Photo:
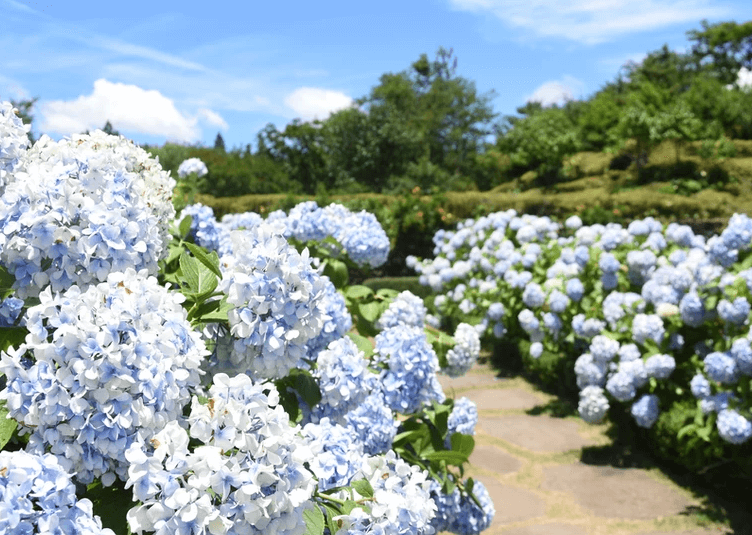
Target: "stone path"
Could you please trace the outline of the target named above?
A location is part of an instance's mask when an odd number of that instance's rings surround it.
[[[607,445],[606,425],[590,426],[576,417],[556,418],[546,414],[530,415],[529,410],[547,403],[555,398],[539,391],[522,379],[496,379],[494,369],[479,363],[466,375],[456,379],[440,378],[445,392],[456,399],[464,396],[474,401],[479,411],[475,450],[470,458],[471,465],[468,474],[484,483],[494,501],[496,513],[492,526],[484,533],[490,535],[714,535],[734,533],[728,528],[692,513],[701,505],[690,492],[676,485],[658,470],[587,465],[580,460],[582,447]]]

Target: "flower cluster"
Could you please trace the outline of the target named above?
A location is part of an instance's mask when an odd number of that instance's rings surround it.
[[[0,102],[0,192],[1,194],[12,175],[19,161],[30,145],[28,134],[31,125],[24,125],[21,119],[16,115],[15,110],[9,102]]]
[[[248,376],[241,374],[233,377],[218,373],[208,393],[208,402],[203,404],[194,396],[188,418],[189,430],[184,429],[177,420],[171,421],[151,439],[134,442],[125,453],[129,462],[127,486],[133,488],[133,497],[141,503],[130,510],[127,521],[133,533],[153,532],[159,535],[177,533],[277,533],[285,535],[301,535],[307,529],[302,514],[308,508],[316,483],[305,464],[314,460],[307,440],[302,437],[299,428],[290,425],[288,414],[280,407],[278,394],[273,385],[253,382]]]
[[[199,177],[205,176],[208,172],[206,165],[198,158],[193,157],[185,160],[180,164],[177,171],[180,178],[184,178],[190,174],[195,174]]]
[[[91,502],[87,499],[77,499],[75,486],[66,470],[59,463],[55,456],[48,454],[38,455],[21,451],[0,451],[0,533],[64,533],[72,535],[115,535],[110,529],[103,528],[99,517],[93,515]]]
[[[752,439],[752,398],[744,385],[752,374],[750,315],[752,308],[752,270],[746,269],[752,243],[752,218],[736,213],[720,235],[706,239],[685,226],[673,223],[665,227],[653,218],[634,221],[625,228],[617,224],[583,226],[581,220],[570,218],[562,227],[547,217],[519,216],[512,210],[461,222],[454,231],[438,231],[434,237],[434,260],[409,259],[421,282],[437,293],[433,301],[436,314],[473,325],[485,340],[526,338],[529,342],[529,358],[525,365],[535,369],[544,352],[551,358],[571,358],[580,395],[580,415],[590,422],[602,421],[613,403],[628,403],[637,426],[650,427],[677,401],[675,392],[700,399],[702,410],[698,418],[714,417],[718,436],[734,445]],[[696,375],[692,388],[682,382]]]
[[[272,224],[264,224],[249,230],[232,232],[233,255],[222,256],[223,277],[217,288],[234,308],[229,312],[230,333],[220,331],[215,356],[215,371],[245,372],[257,379],[268,379],[285,377],[291,369],[302,366],[307,353],[307,343],[320,334],[327,319],[323,301],[326,282],[313,268],[306,250],[301,254],[286,241],[278,227]]]
[[[16,279],[14,287],[19,298],[34,297],[48,284],[55,291],[63,291],[72,285],[87,285],[105,281],[109,273],[131,268],[156,274],[159,260],[166,256],[170,222],[175,217],[170,195],[176,182],[146,152],[124,138],[96,131],[91,134],[76,136],[56,142],[44,136],[25,152],[15,168],[13,181],[8,182],[0,201],[0,261]]]
[[[40,304],[29,309],[26,315],[29,335],[19,348],[2,356],[0,370],[7,378],[7,386],[0,395],[6,402],[10,416],[22,424],[22,432],[29,433],[28,450],[36,453],[51,452],[83,484],[98,478],[107,486],[118,477],[124,481],[128,465],[124,452],[134,441],[150,439],[169,422],[181,416],[200,380],[200,366],[206,351],[200,336],[186,320],[186,311],[181,307],[182,296],[159,285],[156,279],[130,269],[122,273],[110,273],[107,281],[83,290],[74,285],[64,293],[52,293],[49,287],[39,295]]]

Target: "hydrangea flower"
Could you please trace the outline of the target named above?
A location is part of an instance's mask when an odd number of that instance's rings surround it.
[[[361,507],[357,507],[348,514],[333,518],[341,526],[335,535],[377,533],[401,535],[430,535],[435,533],[431,523],[436,513],[436,505],[430,496],[431,482],[426,471],[422,471],[416,466],[407,464],[391,450],[384,455],[365,458],[361,471],[354,476],[353,480],[366,479],[374,490],[373,498],[365,498],[354,492],[356,501],[364,500],[371,511],[367,512]]]
[[[186,216],[191,216],[190,236],[194,243],[211,251],[215,251],[220,255],[232,254],[232,244],[230,235],[230,231],[228,227],[216,221],[212,208],[200,204],[186,206],[181,212],[177,220],[182,221]]]
[[[522,295],[523,304],[530,308],[541,308],[545,302],[546,297],[541,287],[536,283],[531,282],[526,285]]]
[[[474,435],[476,426],[478,419],[478,413],[476,404],[471,400],[465,397],[455,399],[453,407],[448,419],[447,424],[448,428],[447,441],[449,444],[452,434],[456,432],[468,435]]]
[[[479,481],[474,481],[472,492],[478,503],[468,495],[461,493],[457,486],[451,494],[442,493],[439,483],[433,482],[431,496],[436,504],[437,512],[432,522],[432,526],[436,532],[449,532],[461,535],[476,535],[489,527],[495,515],[495,509],[485,486]]]
[[[308,423],[302,429],[302,435],[308,439],[313,458],[309,465],[311,470],[317,478],[319,490],[325,491],[336,487],[349,485],[354,475],[362,468],[363,456],[363,446],[356,433],[352,428],[342,426],[332,422],[327,418],[323,418],[317,423]]]
[[[646,340],[652,340],[658,344],[662,343],[665,334],[665,330],[662,319],[658,315],[652,314],[638,314],[633,318],[632,329],[632,334],[634,341],[641,345],[645,344]]]
[[[383,394],[379,391],[370,395],[359,405],[345,415],[348,426],[356,432],[366,454],[375,455],[384,453],[390,449],[398,428],[398,424],[391,409],[386,404]]]
[[[725,299],[720,300],[717,307],[718,314],[724,322],[736,325],[741,325],[746,322],[750,312],[750,303],[743,297],[738,297],[732,303]]]
[[[312,360],[316,360],[318,353],[322,350],[326,348],[328,344],[345,336],[351,329],[353,325],[352,318],[347,308],[344,296],[337,290],[328,277],[322,275],[321,278],[323,282],[323,294],[321,298],[321,306],[327,318],[324,322],[321,330],[319,334],[307,342],[306,347],[307,357]]]
[[[618,355],[620,347],[619,342],[604,335],[598,335],[592,338],[589,348],[589,352],[597,362],[608,362],[614,359]]]
[[[719,434],[722,439],[732,444],[742,444],[748,441],[752,436],[752,422],[745,418],[736,411],[729,409],[719,411],[716,423]]]
[[[16,115],[15,110],[10,102],[0,101],[0,195],[4,191],[6,184],[12,180],[14,171],[17,166],[19,161],[31,144],[27,135],[32,125],[24,125],[20,117]]]
[[[739,338],[733,342],[730,350],[730,354],[734,359],[736,363],[736,366],[740,373],[747,375],[752,375],[752,350],[751,343],[749,338]]]
[[[691,327],[699,327],[705,320],[705,310],[703,302],[697,293],[692,292],[684,295],[679,304],[679,311],[684,323]]]
[[[205,176],[208,172],[206,165],[199,158],[193,157],[185,160],[180,164],[177,171],[180,178],[184,178],[190,174],[193,173],[200,177]]]
[[[423,327],[427,311],[423,301],[421,298],[408,291],[403,291],[396,296],[379,318],[376,323],[376,328],[381,330],[397,326],[403,324],[418,327]]]
[[[535,342],[530,345],[529,353],[530,351],[530,356],[535,359],[539,359],[543,352],[543,344],[540,342]]]
[[[609,408],[609,404],[602,388],[598,386],[591,385],[584,388],[580,391],[580,399],[578,405],[578,411],[583,420],[589,423],[600,423],[605,416]]]
[[[648,358],[645,362],[645,368],[649,376],[659,379],[665,379],[669,377],[676,367],[676,363],[674,357],[664,354],[656,354]]]
[[[712,352],[705,357],[704,362],[705,371],[709,378],[719,383],[734,383],[737,379],[737,368],[735,359],[730,354],[723,352]]]
[[[312,373],[318,384],[321,392],[321,401],[312,409],[310,417],[313,422],[325,417],[330,419],[332,423],[345,424],[345,414],[362,404],[376,386],[377,376],[368,369],[368,363],[361,352],[349,337],[344,337],[330,343],[326,350],[321,351],[318,355],[316,366]]]
[[[273,384],[255,383],[243,373],[231,378],[224,374],[217,374],[208,393],[209,401],[204,405],[194,396],[188,418],[189,430],[184,429],[177,420],[170,421],[151,440],[134,442],[126,452],[129,463],[127,488],[133,488],[134,499],[142,503],[129,510],[127,521],[133,533],[153,532],[160,535],[176,533],[232,533],[302,535],[306,529],[303,513],[309,508],[316,481],[305,465],[314,461],[312,450],[298,427],[291,426],[288,415],[279,404],[279,395]]]
[[[200,381],[200,364],[207,352],[199,334],[193,330],[181,305],[183,296],[169,291],[144,271],[137,273],[131,269],[123,273],[112,273],[104,283],[82,290],[75,285],[63,294],[53,293],[49,287],[39,295],[40,304],[27,310],[27,343],[1,357],[0,371],[7,376],[7,386],[0,394],[7,402],[9,413],[29,436],[28,450],[36,453],[51,452],[60,459],[60,463],[83,483],[89,483],[98,477],[108,486],[118,477],[125,480],[128,463],[123,453],[137,439],[148,440],[169,422],[179,418]]]
[[[50,454],[34,454],[23,451],[0,451],[0,532],[11,534],[47,533],[52,534],[63,533],[73,535],[115,535],[112,530],[102,527],[101,520],[92,513],[93,505],[89,499],[77,499],[75,484],[71,481],[69,473],[58,463],[58,458]]]
[[[446,353],[447,366],[440,371],[451,377],[458,377],[465,374],[474,364],[479,356],[481,347],[479,335],[474,327],[466,323],[460,323],[457,327],[454,334],[455,345]]]
[[[269,224],[259,226],[250,231],[232,231],[234,255],[221,258],[223,275],[217,289],[226,295],[228,302],[235,307],[228,313],[230,334],[220,334],[214,361],[213,372],[231,370],[235,373],[247,373],[256,379],[283,378],[291,369],[301,366],[306,355],[307,343],[319,335],[327,318],[324,300],[326,281],[312,268],[307,249],[300,254],[282,237],[281,228]]]
[[[659,398],[655,395],[649,394],[645,394],[636,402],[631,406],[631,413],[635,420],[638,426],[645,428],[651,428],[659,416]]]
[[[382,331],[375,339],[375,353],[372,361],[384,367],[380,375],[380,383],[387,404],[392,410],[405,414],[413,413],[432,400],[443,401],[444,395],[436,377],[439,367],[438,359],[433,349],[427,341],[423,330],[417,327],[401,326]]]
[[[123,138],[96,131],[89,135],[78,135],[55,142],[45,135],[26,152],[14,171],[15,179],[8,184],[0,201],[0,261],[16,279],[14,286],[18,298],[36,297],[47,284],[55,291],[64,291],[74,284],[82,286],[105,281],[109,273],[131,268],[157,274],[159,260],[168,254],[169,226],[176,214],[170,199],[175,182],[144,150]]]
[[[13,327],[18,321],[24,306],[24,301],[14,297],[8,297],[0,302],[0,327]]]
[[[612,375],[608,380],[606,384],[606,390],[616,399],[623,402],[631,400],[635,397],[636,391],[633,376],[622,371]]]
[[[605,384],[608,366],[605,361],[596,361],[590,353],[584,353],[575,361],[574,369],[577,379],[577,386],[582,389],[589,385],[602,386]]]

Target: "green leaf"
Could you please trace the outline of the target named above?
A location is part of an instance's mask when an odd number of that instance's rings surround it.
[[[190,256],[184,251],[179,258],[179,263],[183,278],[186,282],[191,290],[195,292],[199,285],[199,274],[198,261],[194,258]]]
[[[361,285],[352,285],[344,288],[343,293],[346,298],[351,299],[362,299],[369,296],[373,296],[374,294],[373,290],[367,286]]]
[[[370,358],[374,351],[373,345],[369,339],[359,334],[351,332],[346,335],[355,343],[359,350],[363,352],[366,359]]]
[[[12,285],[16,282],[15,280],[15,276],[9,273],[5,267],[0,265],[0,298],[5,299],[13,293]]]
[[[11,347],[17,347],[24,342],[25,338],[28,333],[27,329],[23,327],[7,327],[5,328],[0,328],[0,351],[6,351]]]
[[[219,259],[217,253],[213,251],[210,253],[203,248],[191,243],[185,242],[186,246],[194,256],[198,260],[219,278],[223,277],[219,265]]]
[[[468,461],[468,456],[460,452],[443,450],[444,451],[437,451],[423,454],[424,458],[429,461],[443,461],[451,465],[460,466]]]
[[[383,308],[381,304],[377,302],[369,302],[367,303],[361,303],[358,308],[360,315],[366,320],[370,322],[374,322],[382,314]]]
[[[470,435],[469,435],[456,432],[452,434],[450,441],[452,450],[463,454],[469,457],[474,450],[475,442],[474,438]]]
[[[328,503],[324,503],[326,504],[322,504],[326,512],[326,524],[329,529],[331,534],[335,533],[339,530],[340,522],[334,520],[334,517],[339,516],[343,514],[339,509]]]
[[[347,265],[343,261],[336,259],[330,259],[325,259],[323,274],[330,278],[335,287],[339,289],[345,287],[349,280],[349,275]]]
[[[14,432],[18,426],[18,423],[14,420],[9,418],[5,400],[1,400],[0,403],[0,451],[9,442],[12,437]]]
[[[188,237],[192,223],[192,216],[187,215],[180,221],[178,230],[181,239],[185,239]]]
[[[304,510],[303,515],[306,526],[306,535],[323,535],[325,524],[324,515],[318,505],[314,504],[312,508]]]
[[[295,377],[295,389],[305,402],[311,407],[317,405],[321,400],[321,393],[317,382],[308,371],[300,369],[292,370],[291,375]]]
[[[365,479],[354,481],[351,485],[354,490],[364,498],[372,498],[374,495],[374,490],[369,481]]]

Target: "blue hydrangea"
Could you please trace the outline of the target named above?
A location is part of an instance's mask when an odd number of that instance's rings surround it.
[[[478,419],[478,412],[476,404],[471,400],[465,397],[460,397],[454,401],[453,407],[447,422],[448,429],[447,438],[447,442],[450,443],[451,435],[456,432],[468,435],[474,435],[476,426]]]
[[[447,366],[440,371],[451,377],[458,377],[465,374],[472,367],[479,357],[481,347],[479,334],[474,327],[466,323],[460,323],[457,327],[453,336],[455,343],[453,347],[447,352],[446,356]]]
[[[177,171],[180,178],[184,178],[192,173],[197,175],[199,178],[207,174],[208,170],[204,162],[197,158],[193,157],[185,160],[180,164]]]
[[[384,453],[390,449],[398,427],[397,422],[392,411],[387,405],[381,392],[371,394],[358,406],[346,414],[347,425],[356,432],[365,452],[370,455],[376,455]]]
[[[321,395],[321,400],[311,411],[310,417],[311,421],[316,422],[323,418],[327,418],[336,423],[344,425],[346,413],[360,405],[377,385],[377,375],[368,369],[368,362],[352,340],[347,336],[330,343],[327,348],[318,354],[315,368],[312,373],[318,384]]]
[[[17,322],[24,306],[24,301],[14,297],[8,297],[0,302],[0,327],[13,327]]]
[[[505,312],[505,308],[503,304],[498,302],[493,302],[489,307],[487,311],[487,317],[492,321],[498,321],[504,316]]]
[[[614,273],[603,273],[600,280],[604,290],[611,290],[615,289],[618,285],[618,276]]]
[[[679,304],[679,308],[682,320],[685,324],[691,327],[699,327],[705,320],[705,310],[703,302],[697,293],[692,292],[684,295]]]
[[[719,411],[716,423],[719,434],[722,439],[732,444],[738,445],[747,442],[752,436],[752,423],[734,410],[728,409]]]
[[[659,416],[659,398],[655,395],[649,394],[645,394],[636,402],[631,406],[631,413],[635,420],[638,426],[645,428],[651,428]]]
[[[736,213],[732,215],[726,227],[722,232],[720,237],[729,249],[745,250],[749,248],[752,241],[752,220],[745,214]]]
[[[725,268],[728,268],[736,262],[738,258],[738,249],[729,248],[728,244],[719,236],[714,236],[707,240],[706,248],[709,258],[714,262]]]
[[[551,311],[557,314],[561,314],[566,310],[570,303],[570,299],[568,296],[557,289],[555,289],[549,294],[548,299],[549,307]]]
[[[214,251],[221,255],[227,254],[231,254],[232,248],[229,228],[222,224],[216,221],[212,208],[201,204],[193,204],[185,207],[177,219],[181,221],[186,217],[191,216],[190,237],[194,243],[211,251]]]
[[[640,286],[648,279],[656,264],[657,259],[655,255],[652,251],[647,249],[643,250],[636,250],[630,251],[627,255],[628,276],[632,284]]]
[[[247,373],[256,379],[268,379],[285,377],[291,369],[301,366],[307,354],[307,344],[321,333],[327,318],[325,297],[329,281],[322,278],[313,267],[307,249],[299,254],[282,235],[281,228],[272,224],[264,224],[247,231],[232,231],[234,255],[222,257],[222,275],[217,290],[227,296],[227,301],[234,307],[228,313],[230,333],[218,332],[217,346],[212,361],[211,372],[229,371],[233,373]]]
[[[701,373],[697,372],[690,382],[690,388],[692,393],[694,397],[700,399],[708,397],[712,393],[710,384],[706,377]]]
[[[584,294],[584,287],[581,281],[577,278],[573,278],[568,280],[566,286],[566,293],[569,298],[578,303],[582,298]]]
[[[75,486],[69,474],[59,463],[57,458],[50,454],[34,454],[23,451],[0,451],[0,532],[10,534],[29,534],[36,533],[78,535],[115,535],[109,528],[103,528],[99,517],[93,515],[93,505],[89,499],[77,499]]]
[[[719,383],[724,383],[728,384],[736,382],[738,369],[737,368],[736,361],[730,354],[723,352],[713,352],[705,357],[704,362],[705,372],[710,379]]]
[[[6,400],[9,413],[29,435],[28,450],[37,453],[52,452],[80,482],[88,484],[98,477],[108,486],[118,477],[125,481],[128,464],[123,452],[139,437],[147,440],[156,434],[166,422],[178,419],[200,383],[200,367],[207,352],[199,333],[194,331],[186,318],[181,295],[171,292],[146,273],[129,270],[123,273],[111,273],[106,282],[82,290],[76,286],[61,294],[52,292],[49,287],[39,295],[40,304],[27,310],[27,327],[31,333],[18,349],[2,356],[0,370],[7,378],[7,385],[0,397]]]
[[[540,321],[537,319],[532,311],[528,309],[523,309],[518,315],[518,320],[522,329],[530,335],[538,331],[540,327]]]
[[[257,213],[253,212],[243,212],[245,213],[226,214],[221,218],[221,223],[230,230],[251,229],[260,224],[264,221],[263,217]]]
[[[413,413],[432,400],[443,401],[444,396],[436,376],[439,368],[438,359],[432,347],[427,341],[423,329],[416,327],[401,326],[382,331],[375,339],[375,347],[374,362],[384,367],[380,375],[380,383],[387,404],[392,410],[405,414]]]
[[[648,358],[645,362],[645,367],[647,372],[650,377],[654,377],[657,379],[665,379],[669,377],[676,367],[676,363],[674,357],[666,354],[656,354]]]
[[[39,139],[14,170],[14,180],[8,183],[0,200],[0,261],[16,279],[14,286],[17,298],[35,297],[49,284],[54,291],[64,291],[74,284],[82,286],[103,282],[111,272],[121,272],[128,268],[156,275],[159,261],[167,257],[171,226],[175,213],[171,198],[175,182],[147,152],[123,138],[96,131],[89,135],[78,135],[55,142],[45,135]]]
[[[321,300],[321,305],[327,317],[324,321],[322,328],[319,334],[307,342],[306,348],[306,352],[309,359],[315,360],[319,352],[327,347],[329,343],[339,339],[346,335],[351,329],[353,325],[352,318],[348,310],[344,296],[336,288],[327,276],[322,276],[324,290]]]
[[[619,353],[620,361],[624,362],[633,361],[641,358],[641,353],[638,347],[634,344],[625,344],[620,346]]]
[[[14,179],[14,172],[19,163],[19,161],[31,144],[27,135],[32,125],[24,125],[20,117],[16,115],[14,107],[10,102],[0,101],[0,193],[1,195],[7,183]]]
[[[601,361],[596,361],[590,353],[584,353],[575,361],[574,370],[576,375],[578,388],[582,389],[589,385],[602,386],[605,384],[608,367],[606,363]]]
[[[544,347],[542,343],[540,342],[535,342],[530,345],[530,347],[529,352],[531,357],[535,359],[539,359],[543,352]]]
[[[594,424],[599,423],[605,418],[609,408],[608,400],[604,394],[604,389],[598,386],[591,385],[584,388],[580,391],[580,397],[578,405],[578,411],[580,415],[586,422]]]
[[[752,348],[750,344],[750,339],[746,338],[739,338],[733,342],[730,352],[731,356],[735,359],[739,372],[745,375],[752,375]]]
[[[725,299],[721,299],[718,304],[717,307],[718,314],[724,322],[736,325],[741,325],[746,322],[750,312],[750,303],[743,297],[738,297],[732,303]]]
[[[623,372],[619,372],[610,376],[606,384],[606,390],[616,399],[623,402],[631,400],[635,397],[636,391],[633,377],[627,373]]]
[[[401,324],[419,327],[424,325],[427,310],[421,298],[408,291],[403,291],[397,295],[378,319],[375,326],[380,330],[395,327]]]
[[[601,253],[599,260],[599,266],[601,270],[605,273],[610,274],[614,274],[618,271],[620,267],[620,263],[616,259],[612,253],[606,253]]]
[[[591,341],[589,348],[590,353],[596,361],[603,362],[608,362],[614,359],[618,355],[620,347],[619,342],[604,335],[596,335]]]
[[[725,409],[727,409],[732,401],[738,402],[738,398],[733,393],[725,391],[706,397],[701,400],[701,409],[704,414],[708,414],[712,412],[719,412]]]
[[[441,491],[441,486],[435,482],[432,486],[431,496],[437,506],[437,511],[431,525],[436,532],[449,532],[461,535],[477,535],[489,527],[495,515],[495,509],[486,488],[482,482],[475,480],[472,491],[478,503],[469,496],[462,493],[457,486],[449,496]]]
[[[309,464],[310,469],[317,478],[319,490],[324,491],[337,487],[349,485],[353,477],[361,468],[364,454],[362,445],[353,429],[333,423],[327,418],[323,418],[317,423],[308,423],[302,429],[302,435],[308,439],[310,448],[313,455],[312,460]]]
[[[590,339],[600,334],[604,330],[606,326],[605,322],[596,318],[585,318],[585,314],[579,314],[572,318],[572,328],[578,336],[588,339]]]
[[[653,314],[638,314],[633,318],[632,329],[633,340],[642,346],[648,340],[652,340],[658,344],[662,344],[665,333],[665,330],[662,319],[657,315]]]

